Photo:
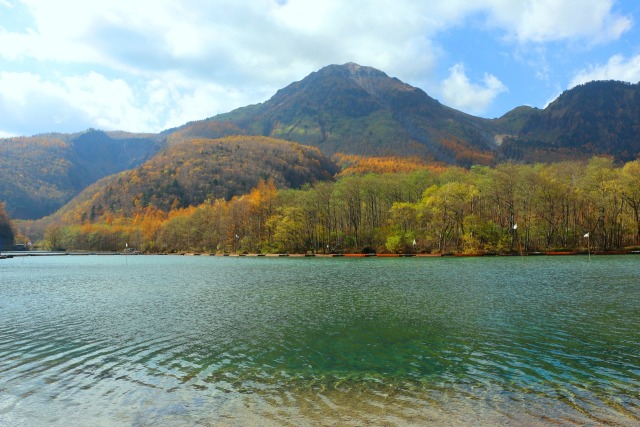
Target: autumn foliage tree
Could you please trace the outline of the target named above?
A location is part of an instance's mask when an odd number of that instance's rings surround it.
[[[176,204],[166,211],[150,203],[136,208],[131,215],[109,211],[90,221],[75,220],[60,224],[53,223],[46,235],[60,247],[87,250],[121,250],[125,243],[147,252],[233,252],[242,253],[287,252],[355,252],[375,250],[379,252],[504,253],[568,250],[587,250],[584,234],[589,233],[590,251],[607,251],[639,246],[640,240],[640,167],[638,161],[630,162],[621,167],[608,158],[594,158],[587,162],[569,162],[527,165],[506,163],[493,167],[477,166],[467,169],[456,167],[418,169],[408,173],[353,174],[295,189],[278,188],[275,179],[260,179],[248,193],[227,199],[217,198],[184,207]]]

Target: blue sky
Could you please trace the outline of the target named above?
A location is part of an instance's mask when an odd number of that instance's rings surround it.
[[[356,63],[373,67],[422,89],[445,105],[482,117],[498,117],[521,104],[542,108],[566,89],[593,79],[614,79],[637,83],[640,79],[640,6],[636,0],[367,0],[109,0],[0,0],[0,136],[27,135],[48,132],[75,132],[91,128],[140,132],[154,132],[269,99],[277,90],[329,64]]]

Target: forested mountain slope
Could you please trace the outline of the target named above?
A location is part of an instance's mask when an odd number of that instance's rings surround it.
[[[497,121],[509,135],[499,150],[503,158],[528,161],[558,161],[565,159],[588,158],[593,155],[604,154],[611,155],[619,161],[632,161],[640,156],[640,84],[631,84],[615,81],[594,81],[574,88],[565,92],[543,110],[522,107],[507,114]]]
[[[0,140],[0,202],[6,203],[6,209],[11,217],[24,219],[34,219],[53,213],[87,186],[101,178],[139,165],[157,152],[161,145],[156,136],[92,130],[77,134],[49,134],[30,137],[9,138]]]
[[[174,209],[200,204],[207,200],[226,199],[247,193],[260,182],[271,179],[278,188],[299,188],[305,184],[331,179],[339,171],[335,163],[323,156],[317,149],[273,138],[249,136],[235,136],[218,139],[189,139],[171,146],[137,168],[107,177],[90,186],[57,213],[56,217],[67,223],[77,223],[90,222],[101,217],[129,216],[138,213],[151,206],[166,212]]]

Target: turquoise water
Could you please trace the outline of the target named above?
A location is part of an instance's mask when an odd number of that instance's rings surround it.
[[[414,425],[638,425],[640,419],[640,256],[631,256],[490,258],[392,258],[388,259],[117,256],[33,257],[0,261],[0,425]]]

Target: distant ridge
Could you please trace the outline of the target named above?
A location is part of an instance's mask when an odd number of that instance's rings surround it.
[[[155,135],[118,132],[105,132],[92,129],[78,134],[46,134],[30,137],[19,137],[0,140],[0,202],[5,202],[11,218],[34,219],[51,214],[89,185],[101,178],[137,166],[151,157],[161,148],[162,143]]]
[[[520,108],[509,113],[499,120],[505,122],[511,119],[513,136],[506,139],[506,143],[501,148],[502,157],[510,159],[529,161],[556,161],[564,159],[585,158],[600,154],[611,155],[619,161],[630,161],[640,157],[640,83],[632,84],[616,81],[594,81],[576,87],[563,93],[544,110]],[[519,120],[512,120],[515,115],[520,115]]]

